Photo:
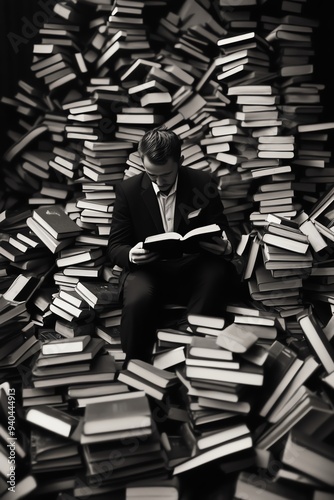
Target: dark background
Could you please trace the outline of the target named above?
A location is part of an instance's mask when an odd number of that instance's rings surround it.
[[[31,83],[32,73],[30,69],[32,58],[32,45],[39,42],[38,34],[32,31],[25,37],[27,21],[36,21],[35,25],[43,21],[41,17],[35,17],[37,12],[44,12],[42,5],[47,9],[51,9],[56,0],[0,0],[0,66],[1,70],[0,87],[0,96],[12,97],[15,93],[18,80],[22,79]],[[333,18],[330,7],[331,2],[327,0],[308,0],[307,5],[307,10],[301,14],[320,19],[320,24],[315,33],[315,47],[317,56],[314,62],[316,77],[314,81],[325,84],[326,88],[322,95],[322,102],[325,106],[324,119],[330,121],[334,120],[333,99],[334,91],[334,31]],[[9,145],[5,132],[12,126],[15,130],[15,112],[8,106],[1,105],[0,110],[0,158]],[[18,46],[15,51],[9,37],[14,35],[22,36],[25,41],[21,43],[20,38],[17,42]],[[281,1],[275,0],[279,6]]]

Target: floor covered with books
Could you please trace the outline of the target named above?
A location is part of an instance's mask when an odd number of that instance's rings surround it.
[[[246,499],[334,500],[334,257],[334,168],[332,162],[333,124],[325,99],[326,87],[316,70],[317,38],[322,26],[314,14],[314,2],[306,0],[66,0],[55,2],[48,15],[39,16],[38,34],[32,44],[30,72],[8,96],[1,96],[1,108],[15,118],[7,138],[10,144],[1,161],[0,210],[0,497],[6,499],[111,499],[219,500]],[[109,264],[106,253],[115,197],[115,184],[144,170],[136,146],[146,130],[163,123],[181,137],[184,165],[211,172],[217,179],[225,213],[237,239],[236,274],[230,297],[219,317],[189,315],[177,304],[166,306],[158,328],[152,363],[131,360],[125,370],[119,334],[122,305],[117,294],[121,268]],[[20,37],[10,40],[19,49]]]

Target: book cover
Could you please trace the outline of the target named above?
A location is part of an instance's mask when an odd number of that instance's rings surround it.
[[[152,422],[151,412],[148,400],[146,394],[140,392],[137,398],[132,397],[132,393],[123,398],[115,396],[115,401],[110,401],[97,404],[87,404],[84,418],[83,431],[86,435],[140,428],[150,426]]]
[[[270,411],[267,417],[268,421],[272,423],[276,423],[279,420],[281,413],[289,402],[290,402],[297,392],[310,377],[319,369],[320,365],[312,355],[310,355],[305,359],[303,364],[291,381],[287,386],[284,391],[281,395],[276,403]]]
[[[324,424],[329,419],[333,419],[333,410],[321,397],[314,394],[309,393],[300,398],[284,416],[276,423],[272,425],[256,439],[256,446],[262,449],[270,449],[274,444],[283,439],[292,428],[299,426],[299,428],[306,430],[308,426],[313,432]]]
[[[216,446],[215,446],[192,457],[186,461],[179,464],[174,467],[173,475],[177,475],[214,460],[225,456],[230,455],[239,451],[247,449],[251,447],[253,443],[250,434],[249,434]]]
[[[65,339],[50,340],[49,342],[44,342],[42,346],[42,354],[48,355],[49,354],[67,354],[73,352],[82,352],[89,342],[90,342],[91,338],[89,335],[82,335],[77,337]]]
[[[221,348],[217,343],[215,338],[204,337],[194,336],[189,347],[188,352],[190,356],[208,359],[227,360],[233,360],[233,353],[226,349]]]
[[[132,387],[141,391],[145,391],[146,394],[158,400],[163,400],[166,394],[166,390],[152,383],[148,380],[137,375],[127,370],[122,369],[118,375],[117,380],[126,384],[131,387]]]
[[[75,363],[66,365],[59,364],[61,365],[47,366],[42,367],[34,366],[32,369],[32,375],[37,378],[51,378],[54,376],[60,376],[73,374],[78,373],[88,372],[90,369],[90,363],[80,362],[82,363]]]
[[[175,348],[169,349],[165,351],[159,352],[154,353],[153,362],[153,366],[162,369],[167,369],[177,365],[185,361],[185,346],[180,346]]]
[[[284,500],[305,500],[305,492],[298,490],[298,488],[276,482],[269,478],[260,479],[260,476],[249,472],[244,471],[239,473],[236,484],[236,488],[235,492],[236,498],[253,498],[255,494],[259,500],[267,500],[271,499]]]
[[[94,304],[111,304],[119,301],[119,292],[118,287],[113,283],[104,282],[100,281],[89,281],[79,280],[75,288],[78,293],[83,299],[87,298]]]
[[[212,316],[195,314],[188,314],[187,319],[190,326],[192,328],[196,329],[196,327],[203,327],[215,329],[220,330],[224,328],[225,324],[225,318],[221,317]]]
[[[70,245],[74,241],[74,237],[67,237],[59,240],[51,235],[44,227],[43,223],[39,224],[33,217],[28,217],[27,222],[26,220],[27,225],[33,232],[44,244],[52,253],[55,253]]]
[[[95,444],[116,441],[133,438],[136,439],[147,439],[152,433],[152,426],[148,426],[139,428],[108,432],[95,434],[87,435],[82,431],[80,437],[80,442],[82,445],[91,444]]]
[[[32,423],[50,431],[65,437],[70,437],[79,423],[79,419],[63,411],[53,407],[45,405],[35,408],[31,408],[27,410],[26,415],[26,420]]]
[[[281,248],[289,250],[296,253],[305,254],[309,247],[308,239],[307,241],[297,241],[296,239],[286,236],[279,235],[270,233],[263,230],[262,234],[261,241],[268,244]]]
[[[301,327],[313,350],[328,374],[332,373],[334,370],[334,349],[314,315],[311,309],[302,312],[296,317]]]
[[[276,340],[269,349],[269,352],[267,360],[264,366],[266,372],[271,377],[267,377],[263,387],[264,391],[261,398],[264,403],[259,413],[261,416],[265,417],[282,394],[286,387],[291,381],[303,364],[303,360],[299,359],[295,351]]]
[[[310,476],[333,488],[334,486],[333,468],[334,462],[334,447],[327,443],[321,442],[314,438],[298,430],[292,429],[289,433],[282,457],[282,462],[290,467]],[[295,458],[297,455],[298,459]]]
[[[82,350],[67,352],[68,353],[60,352],[55,352],[46,354],[42,351],[39,355],[36,361],[36,366],[40,367],[47,366],[61,365],[66,364],[84,361],[88,361],[92,360],[101,349],[104,345],[104,340],[88,336],[88,341],[86,345]],[[78,337],[74,337],[73,339],[67,339],[70,343],[74,342],[75,343]],[[63,341],[63,346],[65,343]]]
[[[217,343],[220,347],[233,353],[243,353],[247,351],[258,339],[257,335],[251,332],[246,325],[242,325],[235,323],[231,323],[218,335],[217,339]]]
[[[94,360],[89,371],[84,371],[73,374],[65,374],[61,376],[56,376],[45,378],[32,377],[32,381],[35,388],[40,388],[54,386],[63,386],[83,383],[104,382],[110,382],[115,379],[116,367],[115,362],[111,356],[107,355],[101,355]]]
[[[264,374],[263,367],[259,367],[246,362],[242,363],[239,370],[232,370],[211,368],[187,366],[185,372],[186,375],[189,379],[196,378],[207,380],[212,380],[224,382],[231,382],[254,386],[262,386],[264,378]]]
[[[164,370],[156,367],[151,364],[138,359],[131,359],[127,366],[127,370],[143,378],[147,378],[150,382],[164,389],[165,388],[177,383],[178,381],[176,374],[170,371]]]
[[[44,206],[41,206],[33,210],[32,218],[35,220],[57,240],[76,236],[80,234],[82,230],[69,216],[65,211],[61,205],[48,205]]]

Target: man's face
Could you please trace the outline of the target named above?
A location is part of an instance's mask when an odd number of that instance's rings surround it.
[[[148,158],[145,155],[143,159],[143,164],[148,175],[151,181],[155,183],[158,187],[160,191],[167,194],[174,183],[176,179],[179,167],[181,165],[183,157],[177,162],[171,158],[164,164],[158,165],[150,162]]]

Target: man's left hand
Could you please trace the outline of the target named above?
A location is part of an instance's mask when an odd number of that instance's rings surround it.
[[[217,255],[227,255],[231,253],[232,249],[231,243],[229,241],[226,237],[222,236],[223,237],[216,236],[212,238],[212,242],[200,242],[199,245],[205,250]]]

